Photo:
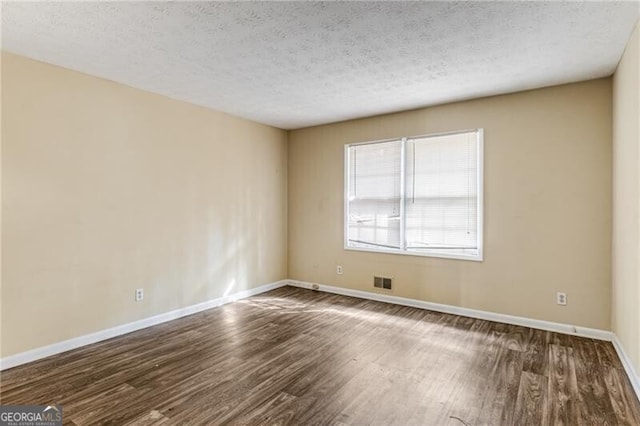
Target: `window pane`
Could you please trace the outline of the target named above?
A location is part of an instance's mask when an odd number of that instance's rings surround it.
[[[406,241],[408,250],[435,251],[442,253],[458,253],[473,254],[478,252],[478,193],[478,164],[477,133],[475,132],[411,139],[407,141],[407,155],[406,180],[407,184],[406,215]]]
[[[348,245],[353,247],[386,248],[400,248],[401,244],[400,239],[401,167],[402,142],[398,140],[388,142],[357,145],[353,145],[348,148],[348,233]]]
[[[481,160],[482,156],[482,129],[466,132],[398,139],[394,141],[347,145],[346,198],[346,246],[352,248],[386,250],[390,252],[482,260],[482,222],[481,218],[482,192]]]

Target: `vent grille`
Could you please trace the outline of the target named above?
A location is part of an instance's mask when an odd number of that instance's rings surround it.
[[[374,276],[374,287],[384,289],[391,290],[392,288],[392,278],[378,276]]]

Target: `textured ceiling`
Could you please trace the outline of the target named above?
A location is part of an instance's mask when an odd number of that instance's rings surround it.
[[[437,2],[187,2],[50,2],[44,3],[6,2],[2,4],[2,49],[19,54],[286,129],[295,128],[461,100],[607,76],[613,72],[640,12],[639,2]]]

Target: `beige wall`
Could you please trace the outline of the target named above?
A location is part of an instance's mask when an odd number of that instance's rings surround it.
[[[2,290],[2,225],[1,227],[2,221],[2,187],[2,137],[1,139],[2,131],[2,101],[1,103],[2,95],[2,86],[1,82],[2,74],[2,59],[3,57],[0,53],[0,321],[2,320],[2,297],[1,299]],[[2,341],[2,332],[1,330],[2,326],[1,321],[0,323],[0,357],[2,357],[2,353],[3,348]]]
[[[610,329],[611,263],[611,79],[579,83],[292,131],[289,135],[289,278],[374,292],[371,279],[375,273],[394,277],[394,295],[428,301],[601,329]],[[348,251],[343,250],[343,146],[347,143],[466,129],[480,127],[485,129],[484,261],[480,262]],[[556,291],[568,292],[568,306],[555,305]],[[344,267],[344,275],[334,273],[338,264]]]
[[[286,278],[286,219],[287,151],[286,132],[58,67],[3,53],[2,58],[2,311],[2,353],[3,357]],[[144,287],[145,301],[134,302],[134,288]]]
[[[394,276],[394,294],[410,298],[609,330],[611,317],[611,79],[604,79],[299,130],[290,132],[288,154],[286,132],[72,71],[2,53],[2,314],[2,357],[193,304],[283,278],[291,278],[371,291],[373,274]],[[485,128],[485,261],[478,262],[348,251],[343,250],[343,148],[345,143],[474,128]],[[555,291],[568,292],[568,307],[555,305]],[[145,287],[145,301],[136,304],[132,296],[136,287]],[[344,266],[344,275],[335,275],[337,264]],[[287,256],[287,214],[289,229]]]
[[[613,253],[612,327],[635,366],[636,371],[640,372],[640,218],[640,28],[638,24],[627,45],[625,52],[613,78]]]

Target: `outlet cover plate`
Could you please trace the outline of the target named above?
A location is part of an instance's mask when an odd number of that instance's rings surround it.
[[[566,293],[560,292],[558,292],[557,295],[557,304],[560,305],[567,305],[567,297]]]

